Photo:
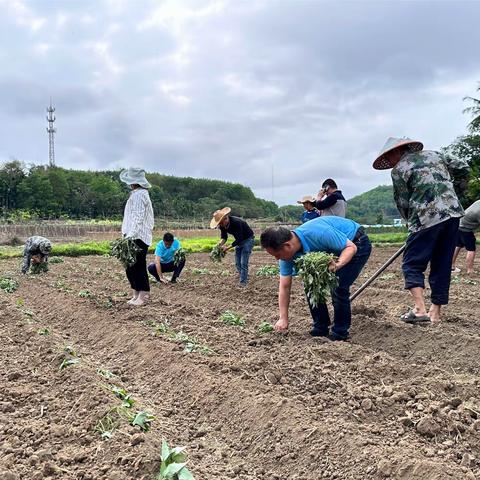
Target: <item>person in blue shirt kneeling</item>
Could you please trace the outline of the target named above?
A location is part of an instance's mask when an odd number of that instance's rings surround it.
[[[292,280],[292,276],[296,274],[294,267],[294,260],[303,254],[321,251],[335,254],[339,258],[329,266],[338,275],[339,285],[331,291],[334,314],[333,324],[330,329],[330,319],[327,304],[321,304],[316,307],[309,304],[311,314],[313,321],[312,336],[323,336],[333,340],[347,340],[351,321],[350,288],[359,275],[370,255],[372,247],[368,237],[361,226],[352,220],[333,216],[324,216],[309,221],[292,231],[284,227],[270,227],[261,234],[260,240],[262,247],[279,261],[280,271],[279,296],[279,319],[275,325],[276,331],[287,331],[289,324],[289,308]]]
[[[149,264],[148,269],[149,273],[160,282],[166,283],[168,281],[163,277],[163,273],[168,272],[174,272],[170,283],[176,283],[179,276],[185,265],[185,261],[184,260],[175,265],[174,262],[174,255],[177,250],[181,248],[180,242],[170,233],[168,232],[163,235],[163,240],[158,243],[155,250],[155,262]]]

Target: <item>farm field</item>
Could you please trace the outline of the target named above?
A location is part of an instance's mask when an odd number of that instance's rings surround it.
[[[19,258],[0,259],[0,276],[10,276],[20,284],[11,294],[0,289],[0,431],[0,479],[82,479],[89,480],[154,479],[159,468],[162,438],[172,446],[186,446],[189,468],[197,480],[241,479],[250,480],[384,479],[417,480],[480,479],[480,335],[480,276],[457,276],[452,281],[451,300],[440,325],[409,326],[397,319],[409,307],[409,298],[403,287],[399,260],[354,302],[351,342],[344,343],[309,337],[310,318],[300,282],[295,280],[291,306],[291,327],[288,334],[260,333],[261,322],[276,322],[278,278],[254,275],[261,267],[275,263],[265,252],[255,252],[251,258],[251,282],[245,289],[237,286],[232,254],[221,264],[210,263],[207,253],[190,254],[178,285],[152,284],[152,300],[148,306],[134,308],[125,304],[130,291],[121,265],[114,259],[98,256],[71,258],[51,265],[48,274],[24,277],[18,274]],[[397,249],[393,247],[376,248],[359,281],[364,281]],[[228,310],[241,317],[238,325],[224,323],[219,317]],[[145,413],[139,426],[130,425],[132,419],[139,411],[155,416],[151,422]]]

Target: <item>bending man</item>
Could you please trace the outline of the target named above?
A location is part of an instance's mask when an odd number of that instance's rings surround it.
[[[48,263],[48,255],[50,254],[52,247],[50,240],[42,236],[32,236],[27,239],[24,247],[22,267],[21,270],[23,274],[27,273],[30,267],[31,263],[33,264]]]
[[[350,286],[354,283],[368,259],[372,248],[368,237],[361,226],[352,220],[331,216],[314,219],[291,231],[284,227],[270,227],[263,232],[260,239],[262,247],[279,261],[280,271],[279,296],[279,319],[274,326],[277,331],[284,331],[288,329],[289,323],[289,309],[292,280],[292,276],[296,274],[294,267],[294,259],[306,253],[321,251],[338,255],[337,261],[331,264],[330,269],[336,273],[339,279],[339,285],[331,291],[334,314],[334,320],[331,329],[328,309],[326,303],[314,307],[308,302],[313,321],[312,336],[324,336],[332,340],[346,340],[349,335],[349,330],[351,323]]]

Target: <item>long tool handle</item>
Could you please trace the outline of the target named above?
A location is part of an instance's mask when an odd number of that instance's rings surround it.
[[[402,254],[405,249],[406,245],[403,245],[393,256],[389,258],[385,264],[380,267],[373,275],[373,276],[369,279],[354,292],[350,297],[350,301],[354,300],[361,293],[389,266]]]

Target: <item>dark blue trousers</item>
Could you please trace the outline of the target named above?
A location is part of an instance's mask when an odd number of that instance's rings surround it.
[[[444,305],[448,304],[451,275],[451,265],[456,243],[457,234],[459,223],[459,218],[451,218],[438,224],[415,233],[410,234],[407,240],[403,258],[402,268],[404,276],[406,289],[417,287],[425,288],[424,273],[430,263],[429,283],[431,290],[431,302],[436,305]]]
[[[335,337],[340,339],[344,339],[348,338],[351,321],[350,288],[359,275],[362,269],[366,263],[371,253],[372,247],[367,235],[363,234],[358,240],[354,242],[357,247],[357,252],[350,262],[337,272],[339,283],[337,287],[331,291],[334,314],[334,320],[330,334]],[[317,335],[329,335],[330,319],[328,309],[325,303],[313,308],[309,301],[309,306],[313,321],[313,329]]]

